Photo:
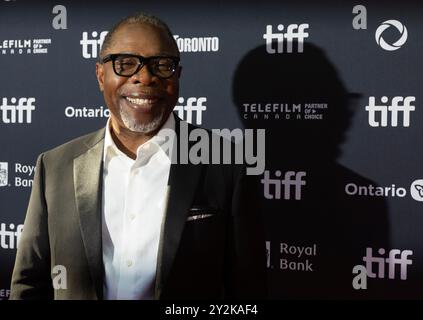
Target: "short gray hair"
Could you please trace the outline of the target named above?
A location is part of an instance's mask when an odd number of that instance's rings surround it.
[[[99,57],[100,59],[104,56],[104,52],[110,47],[112,43],[113,37],[117,30],[121,27],[128,24],[148,24],[156,27],[161,29],[166,32],[175,48],[179,57],[179,51],[178,46],[168,25],[158,17],[141,12],[137,12],[126,17],[121,20],[113,26],[106,36],[103,42]]]

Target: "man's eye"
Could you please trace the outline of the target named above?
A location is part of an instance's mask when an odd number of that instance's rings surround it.
[[[169,64],[160,64],[157,66],[159,70],[163,70],[164,71],[169,70],[173,67]]]
[[[131,68],[137,65],[137,61],[136,61],[132,59],[123,59],[121,60],[117,60],[116,63],[118,67],[122,69],[126,69]]]
[[[162,60],[161,61],[157,61],[155,64],[156,69],[162,71],[167,71],[172,69],[173,67],[173,63],[172,61]]]

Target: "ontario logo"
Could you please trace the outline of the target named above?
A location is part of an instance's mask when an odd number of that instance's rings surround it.
[[[423,202],[423,179],[417,179],[412,182],[409,187],[398,186],[395,184],[388,186],[377,186],[372,184],[366,185],[358,185],[354,183],[350,183],[346,184],[344,190],[347,195],[351,196],[370,197],[403,198],[407,197],[409,193],[412,198],[417,201]]]
[[[15,164],[10,163],[10,167],[8,162],[0,162],[0,187],[12,187],[10,186],[19,187],[32,187],[33,179],[32,179],[35,172],[35,165],[28,165],[16,162]],[[15,175],[12,177],[10,176]]]

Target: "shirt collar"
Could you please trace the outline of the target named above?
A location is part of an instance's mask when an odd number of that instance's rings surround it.
[[[132,161],[136,161],[142,157],[144,153],[149,152],[148,150],[151,150],[151,154],[154,154],[160,148],[165,152],[169,159],[171,159],[173,147],[175,136],[175,120],[174,115],[175,114],[171,113],[166,121],[156,135],[141,145],[137,149],[137,158]],[[130,159],[127,155],[122,152],[116,145],[112,137],[111,132],[111,123],[110,118],[107,121],[105,133],[104,148],[103,159],[104,163],[106,160],[116,156],[124,157]]]

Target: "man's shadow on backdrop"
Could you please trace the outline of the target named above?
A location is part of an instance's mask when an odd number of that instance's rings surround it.
[[[304,53],[267,54],[265,45],[260,46],[247,53],[237,67],[233,81],[233,101],[246,128],[266,128],[266,166],[270,179],[284,180],[286,171],[305,172],[305,176],[301,178],[306,184],[301,186],[300,200],[295,200],[295,185],[290,185],[289,196],[285,195],[284,185],[280,184],[280,199],[264,199],[265,186],[261,180],[263,175],[257,177],[258,189],[262,196],[261,209],[265,224],[266,240],[270,241],[269,298],[383,298],[391,296],[386,289],[391,288],[395,280],[379,279],[368,279],[368,290],[354,290],[352,284],[354,275],[352,271],[355,265],[365,265],[363,258],[366,254],[366,247],[373,247],[373,256],[379,257],[377,250],[381,248],[390,249],[390,236],[387,205],[382,197],[351,196],[345,193],[346,185],[353,191],[353,186],[377,186],[374,182],[345,167],[337,162],[353,116],[353,106],[360,95],[348,93],[335,68],[320,48],[311,44],[304,44]],[[251,104],[261,104],[262,111],[268,103],[287,104],[289,111],[267,112],[269,119],[264,119],[265,112],[258,112],[258,105],[252,110]],[[295,248],[286,246],[311,247],[311,255],[293,253]],[[305,104],[327,104],[327,109],[315,108],[306,113]],[[268,185],[267,196],[275,196],[275,183]],[[309,271],[295,271],[287,268],[307,268]],[[305,119],[306,115],[316,117],[322,119]],[[373,263],[373,272],[377,272],[378,265]],[[301,110],[292,108],[301,104]],[[275,176],[278,169],[281,177]],[[280,243],[285,243],[283,252]],[[386,267],[385,278],[389,278]],[[279,119],[275,119],[275,114],[279,114]],[[317,251],[312,250],[315,243]],[[305,263],[301,267],[297,262]]]

